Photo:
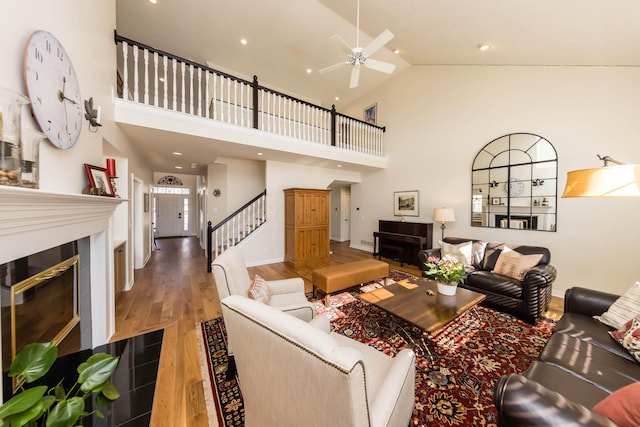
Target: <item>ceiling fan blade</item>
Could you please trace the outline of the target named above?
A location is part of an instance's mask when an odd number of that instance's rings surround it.
[[[318,70],[318,73],[322,74],[339,69],[349,64],[345,61],[346,62],[341,62]]]
[[[394,35],[389,30],[385,30],[369,43],[363,50],[366,56],[370,56],[379,49],[392,39],[393,39]]]
[[[378,71],[391,74],[395,68],[395,64],[393,64],[373,59],[368,58],[364,65],[368,68]]]
[[[358,86],[359,82],[360,66],[361,65],[358,64],[354,65],[352,70],[350,82],[350,88],[354,88]]]
[[[334,44],[347,54],[350,55],[353,53],[351,47],[342,37],[337,34],[336,34],[328,38],[334,43]]]

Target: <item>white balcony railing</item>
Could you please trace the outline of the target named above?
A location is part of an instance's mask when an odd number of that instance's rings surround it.
[[[261,86],[255,76],[251,82],[175,56],[125,38],[116,34],[115,39],[118,46],[118,97],[135,102],[189,114],[243,127],[250,127],[267,132],[302,140],[377,156],[384,156],[383,143],[384,128],[336,112],[335,107],[328,109]]]

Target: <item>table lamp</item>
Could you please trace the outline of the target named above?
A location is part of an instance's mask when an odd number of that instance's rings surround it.
[[[455,222],[455,217],[454,210],[450,208],[446,208],[435,208],[433,212],[433,221],[440,221],[441,225],[440,227],[442,231],[442,239],[444,239],[444,231],[446,227],[445,222]]]

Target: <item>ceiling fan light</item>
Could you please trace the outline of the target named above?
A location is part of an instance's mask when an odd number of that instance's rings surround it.
[[[484,52],[485,51],[489,50],[492,47],[488,44],[482,43],[484,44],[479,44],[478,47],[479,50]]]

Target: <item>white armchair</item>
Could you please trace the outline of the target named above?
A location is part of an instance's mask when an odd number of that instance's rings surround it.
[[[236,366],[245,408],[245,423],[246,427],[259,426],[357,426],[392,427],[409,425],[415,399],[415,354],[406,348],[392,358],[366,345],[330,331],[327,317],[320,316],[308,323],[288,316],[270,306],[240,296],[229,296],[222,300],[222,309],[230,343],[234,348]]]
[[[243,257],[238,247],[231,247],[227,249],[212,262],[212,270],[220,300],[230,295],[240,295],[248,298],[248,290],[252,281],[250,277]],[[271,291],[271,297],[269,304],[278,309],[306,321],[313,319],[315,315],[315,308],[307,299],[304,292],[304,282],[300,277],[280,280],[266,281]]]

